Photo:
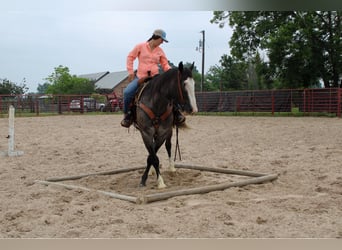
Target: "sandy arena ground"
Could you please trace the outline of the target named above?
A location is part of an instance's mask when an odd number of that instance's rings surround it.
[[[180,145],[183,163],[264,173],[279,174],[278,179],[272,182],[233,188],[209,193],[175,197],[167,200],[140,205],[112,198],[98,193],[39,184],[34,181],[48,178],[107,171],[123,168],[144,166],[147,154],[139,132],[134,129],[127,130],[119,126],[122,115],[81,116],[66,116],[19,118],[15,120],[16,150],[25,151],[22,157],[0,157],[0,238],[235,238],[342,238],[342,119],[335,118],[289,117],[217,117],[195,116],[186,118],[190,129],[180,131]],[[153,192],[157,192],[155,176],[150,176],[144,189],[139,187],[142,171],[133,171],[128,173],[106,176],[94,176],[75,181],[64,181],[63,183],[76,184],[91,188],[136,195]],[[222,182],[235,176],[179,169],[175,175],[167,172],[167,151],[162,147],[158,155],[163,166],[161,170],[168,190],[176,190]],[[7,151],[8,119],[0,118],[0,151]]]

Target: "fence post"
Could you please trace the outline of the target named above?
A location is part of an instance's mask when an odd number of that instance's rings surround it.
[[[273,92],[273,89],[271,93],[271,97],[272,101],[271,99],[272,105],[272,115],[274,115],[275,107],[274,90]]]
[[[341,117],[341,99],[342,91],[341,91],[342,89],[340,88],[338,88],[337,91],[337,96],[338,94],[337,98],[338,102],[337,111],[337,115],[340,119]]]
[[[60,95],[58,95],[58,114],[62,114],[62,104],[61,99],[62,99]]]
[[[23,151],[14,151],[14,135],[15,137],[14,128],[15,109],[13,105],[10,105],[8,113],[9,115],[9,126],[8,141],[8,151],[6,152],[0,152],[0,155],[7,156],[19,156],[23,154]]]
[[[85,97],[81,96],[80,101],[80,106],[81,110],[80,113],[83,114],[84,112],[84,98]]]
[[[39,116],[39,107],[38,98],[36,95],[34,103],[35,107],[35,110],[36,116]]]
[[[238,96],[236,100],[236,111],[239,112],[240,110],[240,96]]]
[[[306,108],[306,89],[304,89],[303,94],[303,108],[304,114],[305,116]]]

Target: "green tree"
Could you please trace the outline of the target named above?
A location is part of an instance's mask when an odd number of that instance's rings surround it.
[[[25,83],[25,79],[24,78],[23,83],[19,84],[14,83],[7,79],[0,79],[0,94],[5,95],[16,95],[25,94],[28,90],[28,88]]]
[[[275,87],[275,82],[273,78],[273,75],[269,67],[269,63],[265,62],[261,57],[259,53],[257,52],[255,56],[251,61],[250,63],[250,67],[252,67],[256,74],[257,80],[257,85],[255,89],[271,89]]]
[[[45,83],[43,84],[38,84],[37,90],[38,94],[43,94],[47,93],[47,90],[50,85],[49,83]]]
[[[310,12],[286,11],[281,12],[277,11],[251,11],[245,12],[229,11],[215,11],[211,22],[223,27],[227,21],[234,31],[229,43],[231,48],[231,54],[238,59],[244,61],[250,61],[259,51],[263,51],[268,56],[268,79],[279,80],[282,84],[278,87],[291,87],[291,88],[316,86],[321,79],[324,83],[325,87],[337,87],[342,73],[342,43],[341,38],[342,12],[338,11],[320,11]]]
[[[209,90],[237,90],[248,89],[247,68],[248,65],[246,63],[237,61],[233,56],[223,55],[220,60],[220,66],[212,66],[209,70],[206,77]]]
[[[223,71],[222,67],[218,66],[219,65],[215,65],[210,67],[205,77],[204,88],[205,91],[217,91],[222,90],[222,79]]]
[[[46,93],[49,94],[91,94],[95,92],[95,86],[87,79],[78,77],[69,73],[68,67],[65,67],[61,65],[56,67],[54,72],[50,76],[46,78],[45,86],[47,86]]]

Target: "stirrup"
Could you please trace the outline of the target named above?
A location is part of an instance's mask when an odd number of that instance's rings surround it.
[[[130,120],[124,119],[121,121],[121,126],[128,128],[129,128],[131,124],[132,124]]]
[[[121,122],[121,126],[128,128],[129,128],[132,123],[133,123],[131,116],[131,114],[125,114],[125,116],[123,120]]]

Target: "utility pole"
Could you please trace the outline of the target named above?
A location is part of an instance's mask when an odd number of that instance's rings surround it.
[[[200,91],[202,92],[203,91],[204,77],[204,70],[205,54],[205,31],[203,30],[201,31],[202,35],[202,45],[201,43],[202,47],[202,70],[201,85]]]
[[[202,53],[202,67],[201,82],[200,89],[201,93],[203,91],[204,79],[204,67],[205,51],[205,31],[203,30],[199,33],[202,33],[202,40],[199,40],[199,47],[196,47],[196,51],[198,51]]]

